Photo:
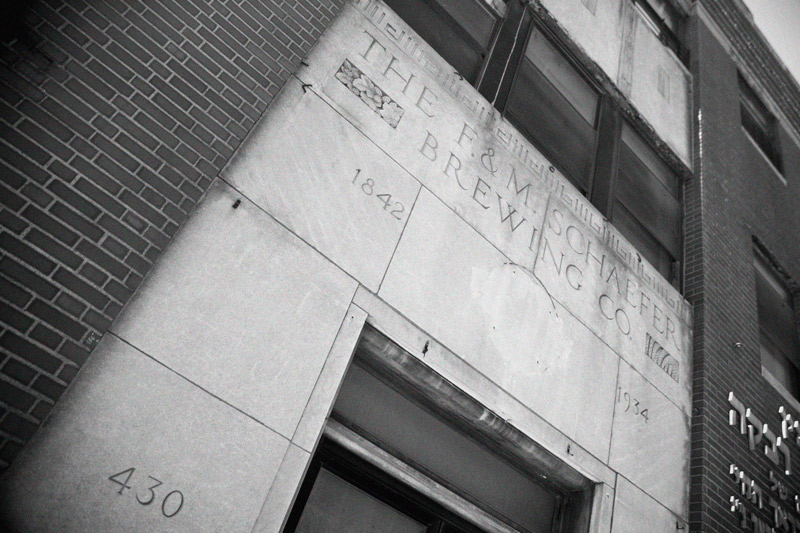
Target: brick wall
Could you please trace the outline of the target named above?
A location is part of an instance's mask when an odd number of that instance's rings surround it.
[[[0,470],[4,470],[41,423],[188,214],[344,2],[340,0],[235,0],[222,3],[191,0],[41,0],[22,11],[24,31],[6,28],[5,43],[0,46],[0,244]]]
[[[754,238],[761,242],[794,281],[800,281],[800,149],[784,131],[781,138],[786,182],[785,186],[741,128],[736,65],[702,21],[694,21],[696,28],[691,31],[692,65],[694,80],[694,109],[702,111],[702,159],[687,190],[687,273],[687,297],[695,304],[694,385],[690,512],[691,531],[716,532],[740,531],[739,516],[730,511],[729,497],[743,498],[728,473],[731,463],[745,470],[764,490],[765,497],[779,498],[776,492],[770,490],[769,473],[773,472],[788,486],[790,498],[800,492],[800,449],[791,442],[793,475],[787,478],[764,454],[761,446],[751,452],[747,438],[728,425],[728,392],[732,392],[773,430],[780,430],[779,406],[790,404],[762,377],[753,260]],[[773,524],[772,511],[768,504],[762,511],[750,503],[744,505],[768,524]],[[788,510],[795,508],[792,501],[783,501],[781,506]],[[795,408],[789,408],[794,415],[800,414]]]
[[[800,86],[783,64],[774,54],[771,49],[749,19],[739,8],[736,0],[702,0],[702,4],[709,12],[729,40],[733,48],[763,85],[773,99],[786,115],[790,122],[789,126],[800,133]]]

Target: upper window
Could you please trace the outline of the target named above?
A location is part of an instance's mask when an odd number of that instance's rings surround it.
[[[742,126],[745,131],[779,172],[783,173],[782,159],[777,134],[777,121],[743,77],[739,73],[738,78],[740,93],[740,113]]]
[[[472,84],[476,83],[489,52],[501,16],[484,1],[476,0],[387,0],[387,4],[400,16],[459,73]]]
[[[682,231],[681,182],[650,146],[622,117],[618,109],[580,71],[541,30],[534,26],[508,97],[505,114],[583,194],[587,196],[593,203],[660,273],[675,286],[679,286],[679,266],[682,255]]]
[[[622,129],[614,203],[610,218],[614,224],[664,277],[672,282],[678,282],[678,262],[681,257],[682,243],[682,218],[680,181],[659,157],[628,124],[624,123]]]
[[[509,119],[539,147],[544,153],[584,194],[588,193],[592,166],[600,98],[598,93],[575,69],[558,49],[541,31],[534,27],[507,101],[505,112]]]
[[[791,292],[779,277],[764,261],[757,253],[755,260],[756,288],[760,334],[760,346],[762,367],[789,392],[796,398],[800,398],[800,342]]]
[[[649,144],[628,125],[614,99],[581,68],[579,63],[549,31],[535,22],[531,10],[520,0],[506,2],[481,0],[387,0],[388,4],[446,60],[504,114],[602,213],[670,283],[678,287],[682,246],[681,182]],[[675,35],[681,20],[680,14],[665,0],[635,0],[657,30],[677,43]]]

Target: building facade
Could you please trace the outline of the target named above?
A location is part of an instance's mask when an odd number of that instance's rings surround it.
[[[800,527],[800,349],[797,322],[800,245],[800,90],[760,35],[744,7],[733,1],[624,0],[256,2],[39,2],[10,27],[3,60],[1,158],[4,166],[2,288],[2,458],[8,469],[0,480],[3,524],[16,530],[499,531],[794,531]]]

